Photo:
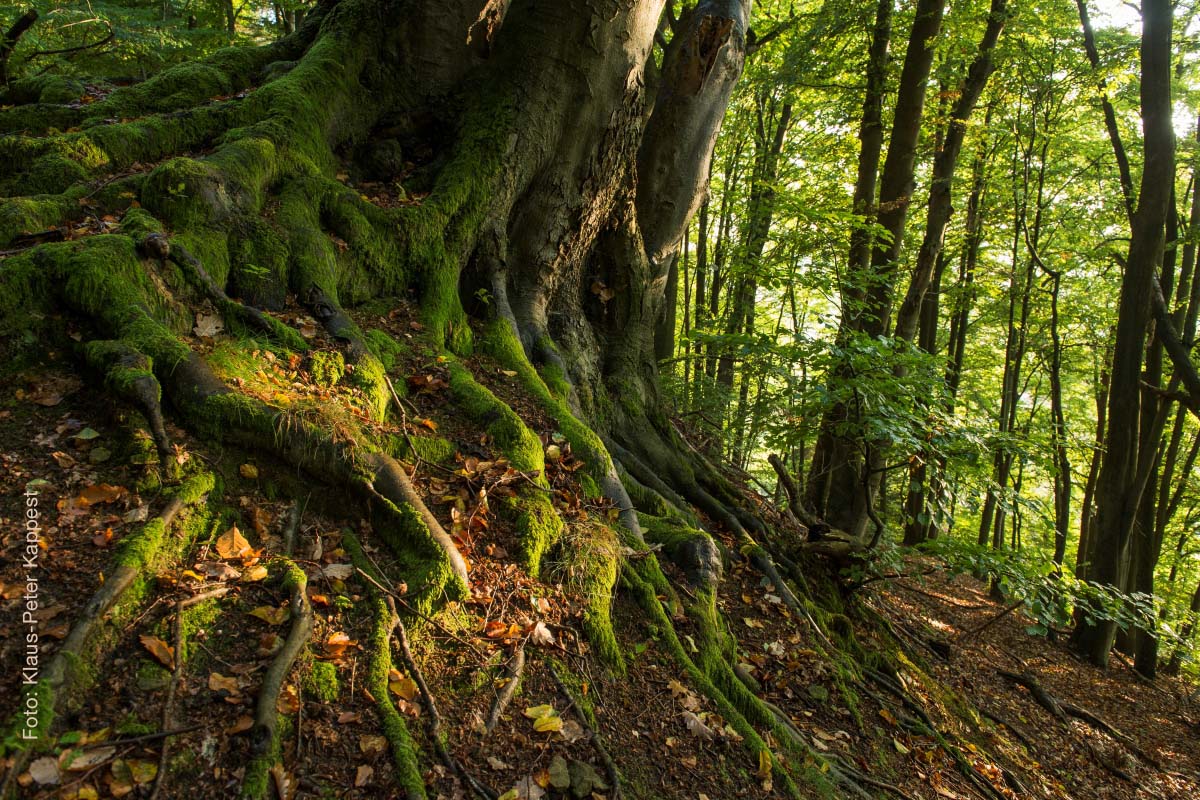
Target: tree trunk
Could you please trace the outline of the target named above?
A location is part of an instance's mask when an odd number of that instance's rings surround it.
[[[1140,404],[1140,371],[1145,340],[1151,322],[1150,297],[1164,245],[1164,233],[1174,175],[1174,135],[1171,125],[1170,63],[1173,10],[1168,0],[1146,0],[1143,5],[1141,100],[1145,158],[1120,297],[1109,400],[1105,454],[1097,483],[1097,516],[1089,579],[1110,586],[1122,586],[1128,561],[1128,550],[1141,491],[1136,485]],[[1072,642],[1078,651],[1098,666],[1106,666],[1115,633],[1113,622],[1079,620]]]

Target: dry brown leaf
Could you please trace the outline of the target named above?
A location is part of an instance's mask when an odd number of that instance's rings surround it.
[[[139,640],[142,645],[160,664],[168,669],[174,669],[174,649],[163,640],[157,637],[145,635],[140,635]]]
[[[217,539],[215,547],[218,556],[223,559],[231,559],[240,558],[250,553],[251,548],[248,542],[242,535],[235,524]]]

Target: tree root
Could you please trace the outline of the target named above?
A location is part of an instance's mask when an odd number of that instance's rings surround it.
[[[1060,701],[1048,692],[1040,683],[1034,675],[1027,671],[1020,674],[998,669],[997,674],[1027,688],[1034,699],[1061,722],[1065,724],[1069,717],[1079,719],[1094,729],[1107,735],[1128,749],[1141,760],[1162,771],[1162,765],[1142,749],[1135,740],[1120,731],[1098,715],[1074,704]]]
[[[164,732],[171,731],[174,724],[174,703],[182,677],[184,668],[183,651],[183,630],[182,619],[184,610],[192,606],[211,599],[222,597],[229,592],[229,587],[220,587],[180,600],[175,604],[174,635],[174,649],[175,659],[166,697],[163,705],[161,717],[161,727]],[[166,779],[165,776],[170,749],[171,734],[167,734],[163,739],[160,751],[158,767],[149,800],[157,800]]]
[[[185,481],[156,517],[122,541],[114,560],[115,565],[104,583],[78,614],[78,619],[42,674],[34,691],[40,696],[38,730],[48,730],[55,716],[71,697],[84,689],[89,675],[76,667],[86,656],[85,651],[98,635],[106,617],[115,609],[138,582],[148,580],[165,549],[168,528],[179,514],[189,505],[199,503],[215,485],[211,473],[201,473]],[[24,769],[34,748],[26,748],[16,756],[0,790],[0,797],[9,797],[19,773]],[[13,727],[25,724],[18,720]],[[187,546],[186,538],[179,547]]]
[[[290,593],[290,606],[293,621],[286,639],[265,673],[256,703],[254,725],[250,732],[251,746],[254,758],[247,767],[242,787],[242,796],[255,799],[265,797],[267,788],[269,770],[279,759],[281,747],[278,734],[279,713],[276,706],[285,681],[301,652],[307,645],[313,630],[313,612],[306,593],[307,578],[304,572],[289,559],[285,557],[277,559],[274,565],[283,570],[283,585]]]
[[[991,783],[979,774],[961,750],[947,739],[936,726],[923,706],[910,696],[901,685],[888,676],[872,668],[865,668],[864,673],[878,685],[899,699],[919,720],[924,729],[923,733],[933,737],[944,752],[951,756],[962,775],[991,800],[1007,800]]]
[[[473,792],[484,800],[497,800],[499,794],[476,778],[449,752],[442,729],[442,721],[433,696],[413,656],[405,628],[391,596],[385,594],[384,599],[391,616],[391,624],[406,668],[416,684],[429,717],[429,736],[435,751],[442,762],[449,770],[458,775]]]
[[[200,261],[179,243],[169,243],[164,234],[152,233],[138,244],[140,252],[162,259],[168,259],[180,267],[191,282],[198,286],[208,298],[226,318],[267,336],[290,349],[302,352],[308,349],[308,345],[297,332],[255,308],[232,300],[207,272]]]
[[[393,667],[391,648],[394,615],[386,601],[388,591],[381,582],[386,580],[370,561],[357,538],[352,534],[343,534],[343,546],[359,573],[369,578],[368,589],[374,621],[370,644],[370,663],[367,676],[368,692],[380,716],[383,732],[391,747],[393,762],[397,771],[397,782],[412,800],[424,800],[427,796],[414,741],[403,718],[397,711],[389,695],[389,674]]]
[[[621,800],[621,784],[620,775],[615,763],[603,743],[598,731],[590,725],[585,715],[579,714],[582,725],[588,733],[590,743],[595,749],[606,771],[609,785],[609,797],[613,800]],[[579,703],[564,683],[556,668],[552,664],[550,672],[559,690],[568,701],[578,707]]]
[[[524,641],[517,646],[513,656],[509,659],[506,669],[507,681],[493,702],[484,726],[483,738],[491,734],[497,726],[503,713],[511,702],[516,693],[523,675],[524,668],[526,662]]]

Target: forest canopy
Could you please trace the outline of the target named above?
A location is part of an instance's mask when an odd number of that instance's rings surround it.
[[[4,668],[27,680],[4,691],[3,796],[246,796],[504,797],[886,796],[1088,797],[1100,782],[1188,793],[1200,778],[1161,764],[1173,743],[1147,745],[1076,691],[1090,684],[1117,714],[1160,713],[1152,702],[1109,704],[1130,686],[1191,703],[1200,673],[1200,274],[1200,6],[1147,0],[1138,8],[1110,0],[245,0],[32,1],[0,8],[0,453],[10,471],[0,503],[0,599],[28,629],[0,622]],[[1062,728],[1035,746],[1010,712],[972,696],[973,674],[997,692],[1019,695]],[[672,711],[644,748],[624,746],[660,698]],[[683,758],[667,784],[655,747]],[[1159,733],[1174,738],[1197,723],[1180,714]],[[1046,778],[1037,759],[1072,773],[1066,784]]]

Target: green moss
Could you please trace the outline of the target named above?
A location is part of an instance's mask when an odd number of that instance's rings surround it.
[[[537,577],[541,574],[543,557],[559,542],[565,530],[565,526],[561,517],[550,501],[547,495],[536,490],[527,490],[513,500],[511,510],[516,512],[515,524],[521,549],[521,561],[531,576]]]
[[[381,362],[369,353],[363,353],[353,365],[353,371],[349,373],[346,383],[362,391],[367,405],[367,409],[373,419],[380,422],[387,418],[388,409],[392,401],[386,373]]]
[[[489,436],[515,469],[542,474],[545,468],[544,453],[540,439],[530,430],[516,413],[489,390],[477,382],[467,369],[453,360],[449,365],[450,389],[457,406],[477,422],[484,425]]]
[[[366,681],[381,719],[383,732],[391,747],[393,761],[397,771],[396,779],[409,798],[426,798],[416,745],[404,721],[390,699],[389,674],[392,668],[391,648],[392,618],[384,599],[373,585],[367,585],[373,624],[368,644],[370,659]],[[343,546],[357,568],[370,575],[383,585],[385,580],[366,556],[353,533],[346,532],[343,537]]]
[[[311,360],[309,370],[315,384],[329,390],[341,380],[346,371],[346,366],[341,351],[313,351],[310,356]]]
[[[405,351],[405,347],[384,331],[376,329],[367,330],[364,336],[365,343],[375,357],[383,366],[385,370],[390,372],[394,367],[398,356]],[[401,385],[396,387],[398,394],[407,388]]]
[[[452,460],[457,450],[455,444],[441,436],[428,436],[412,435],[405,439],[395,438],[397,443],[398,457],[402,459],[413,457],[415,447],[415,456],[426,462],[438,464]]]
[[[573,524],[567,529],[560,544],[561,581],[570,589],[579,593],[584,603],[583,628],[598,658],[619,673],[624,673],[625,664],[613,630],[611,612],[613,593],[621,561],[619,538],[613,530],[601,524]]]
[[[332,703],[336,701],[340,692],[337,670],[334,664],[324,661],[314,661],[303,679],[303,690],[310,696],[323,703]]]

